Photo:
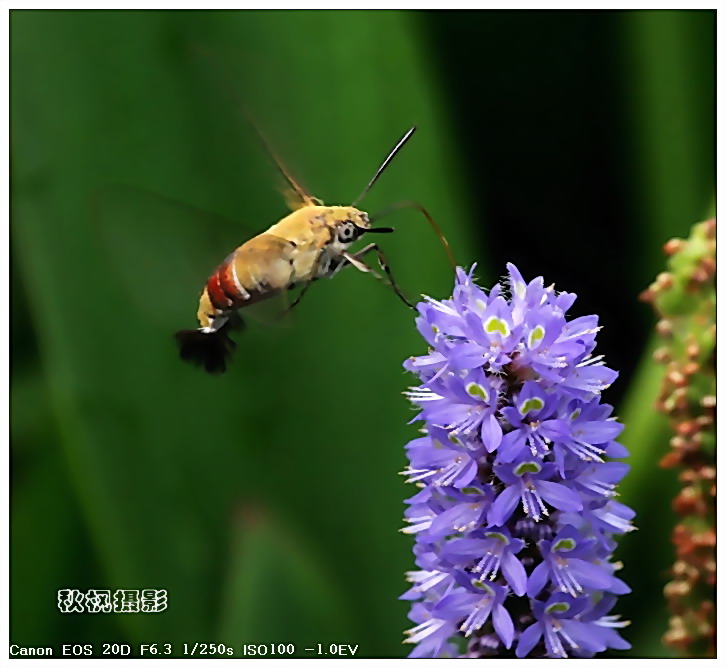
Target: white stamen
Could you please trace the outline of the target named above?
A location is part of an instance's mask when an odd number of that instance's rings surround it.
[[[449,574],[445,572],[435,570],[433,571],[411,571],[406,573],[407,577],[407,581],[414,583],[416,591],[424,592],[446,579]]]
[[[604,355],[597,355],[599,356],[590,357],[586,359],[577,365],[577,367],[582,367],[590,365],[600,365],[604,364]]]
[[[404,640],[404,643],[417,643],[439,630],[439,629],[446,624],[446,620],[436,619],[432,618],[413,628],[403,632],[410,636]]]
[[[619,615],[612,615],[608,616],[605,616],[594,622],[596,624],[604,627],[613,628],[623,628],[629,626],[631,622],[628,620],[621,620]]]

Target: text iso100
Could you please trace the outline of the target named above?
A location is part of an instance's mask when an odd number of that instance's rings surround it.
[[[295,653],[295,645],[291,643],[270,643],[268,644],[244,644],[241,648],[243,656],[253,657],[254,656],[268,656],[291,655]]]

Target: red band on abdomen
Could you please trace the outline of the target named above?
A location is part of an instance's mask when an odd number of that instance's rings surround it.
[[[233,275],[233,261],[229,261],[222,265],[219,269],[217,273],[219,280],[220,286],[225,295],[234,303],[241,301],[243,301],[243,297],[238,288]]]
[[[210,277],[207,284],[207,292],[211,302],[214,307],[220,310],[223,310],[231,307],[233,303],[232,300],[227,297],[220,283],[219,273],[217,272]]]

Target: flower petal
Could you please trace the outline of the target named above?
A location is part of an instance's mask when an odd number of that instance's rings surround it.
[[[549,481],[537,481],[537,488],[543,499],[556,508],[568,512],[572,512],[582,510],[583,506],[582,502],[578,494],[563,484]]]
[[[612,592],[610,593],[621,595],[630,593],[632,590],[625,582],[613,576],[611,580],[611,584],[606,591]]]
[[[549,581],[549,567],[547,562],[542,562],[535,568],[529,576],[527,584],[527,595],[531,598],[535,598]]]
[[[518,596],[522,596],[525,594],[527,585],[527,577],[526,572],[522,564],[512,552],[506,551],[503,556],[501,562],[501,566],[502,572],[507,582],[510,586],[513,592]]]
[[[521,633],[515,653],[518,658],[523,658],[528,655],[531,650],[537,645],[542,636],[542,630],[540,622],[536,622],[527,628]]]
[[[601,636],[603,640],[607,645],[608,648],[623,650],[631,649],[631,644],[621,637],[615,629],[605,627],[601,627]]]
[[[622,445],[616,441],[611,441],[605,449],[605,452],[608,457],[620,459],[621,458],[625,458],[629,456],[628,450]]]
[[[482,421],[481,430],[481,438],[487,452],[492,452],[498,448],[502,440],[502,429],[498,421],[494,415],[491,415]]]
[[[520,497],[520,486],[516,484],[505,488],[496,499],[488,511],[487,519],[490,525],[495,526],[503,526],[512,514]]]
[[[568,636],[581,647],[589,651],[596,652],[603,652],[607,647],[600,627],[592,623],[588,624],[572,619],[562,619],[560,621]]]
[[[492,619],[494,628],[497,634],[506,648],[510,648],[514,638],[514,626],[510,615],[503,605],[499,604],[494,606]]]
[[[586,587],[597,590],[602,590],[609,589],[614,579],[606,570],[601,567],[581,559],[572,558],[567,561],[569,567],[579,582]]]
[[[497,454],[497,461],[507,463],[514,461],[525,447],[525,431],[522,429],[516,429],[503,435]]]

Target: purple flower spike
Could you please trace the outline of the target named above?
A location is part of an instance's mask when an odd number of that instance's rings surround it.
[[[615,500],[617,485],[630,469],[626,463],[611,460],[629,455],[616,440],[624,427],[611,416],[612,407],[601,402],[601,393],[618,377],[594,351],[600,326],[594,314],[568,320],[566,313],[577,297],[557,292],[540,277],[527,282],[513,264],[507,264],[508,278],[487,292],[474,283],[473,273],[458,269],[452,298],[439,301],[428,298],[418,306],[417,326],[429,349],[423,356],[409,358],[403,366],[421,381],[405,394],[420,411],[416,419],[424,422],[423,435],[411,441],[406,448],[409,465],[402,474],[420,489],[408,501],[403,532],[415,536],[416,570],[406,574],[412,586],[400,598],[412,602],[410,618],[415,624],[404,641],[415,645],[410,657],[590,657],[605,650],[630,648],[618,631],[628,624],[609,614],[618,597],[631,589],[614,574],[619,565],[610,558],[616,546],[614,536],[632,531],[633,510]]]

